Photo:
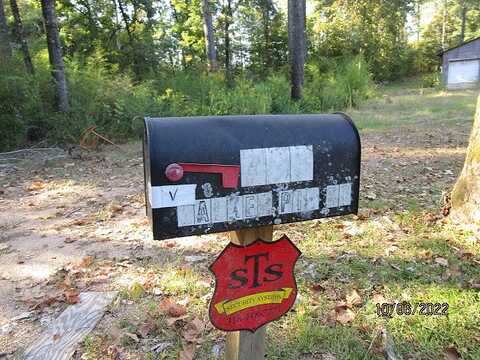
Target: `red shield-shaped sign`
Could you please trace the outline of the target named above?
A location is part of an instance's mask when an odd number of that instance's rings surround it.
[[[285,234],[280,240],[273,242],[265,242],[259,239],[247,246],[241,246],[230,243],[210,267],[216,279],[215,291],[210,304],[209,312],[211,321],[214,326],[225,331],[249,330],[253,332],[263,325],[277,319],[287,312],[294,304],[297,293],[297,288],[293,270],[296,262],[301,253]]]

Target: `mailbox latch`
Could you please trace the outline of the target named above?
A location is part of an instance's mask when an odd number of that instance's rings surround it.
[[[205,164],[198,163],[172,163],[166,167],[165,175],[169,181],[176,182],[182,179],[185,172],[198,173],[222,174],[222,186],[225,188],[229,188],[236,189],[238,186],[238,182],[240,171],[240,166],[234,165]]]

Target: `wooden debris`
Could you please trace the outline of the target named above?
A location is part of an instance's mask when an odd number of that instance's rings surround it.
[[[67,308],[44,332],[37,341],[30,346],[27,350],[25,360],[53,359],[58,360],[67,360],[71,358],[76,348],[77,344],[81,342],[86,335],[93,330],[99,320],[102,318],[107,306],[112,302],[116,295],[116,292],[86,292],[80,294],[80,302]]]

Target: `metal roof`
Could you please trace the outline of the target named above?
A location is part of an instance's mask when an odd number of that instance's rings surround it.
[[[439,56],[441,56],[447,52],[451,51],[452,50],[456,49],[463,46],[480,39],[480,37],[476,37],[476,38],[471,39],[462,43],[458,45],[445,50],[438,53]]]

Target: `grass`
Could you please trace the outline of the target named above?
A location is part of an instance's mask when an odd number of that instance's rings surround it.
[[[461,124],[471,120],[471,116],[474,112],[478,90],[472,89],[468,90],[446,91],[434,89],[424,89],[420,87],[409,87],[406,92],[405,84],[391,85],[378,91],[384,95],[376,100],[370,101],[349,112],[358,127],[363,131],[372,131],[392,128],[405,125],[419,124],[425,126],[435,126]],[[388,108],[388,112],[382,110]]]
[[[468,288],[471,280],[480,280],[480,269],[473,259],[480,259],[480,246],[467,242],[473,233],[462,232],[451,226],[426,223],[422,211],[417,209],[398,214],[391,214],[381,220],[374,218],[363,220],[353,217],[349,218],[350,226],[362,229],[357,235],[349,236],[347,228],[342,228],[336,220],[325,222],[309,222],[278,230],[275,238],[285,231],[303,236],[297,243],[303,254],[296,268],[300,299],[298,305],[284,317],[269,325],[267,335],[268,359],[315,359],[326,353],[333,354],[338,359],[382,359],[378,330],[385,327],[394,340],[396,352],[405,358],[424,359],[440,359],[445,348],[452,345],[467,359],[479,359],[480,345],[476,334],[480,333],[480,298],[478,290]],[[184,263],[183,255],[169,258],[161,267],[156,262],[144,263],[144,272],[157,275],[156,285],[161,289],[163,296],[180,302],[188,298],[188,320],[197,317],[206,321],[206,311],[211,288],[207,282],[212,278],[206,271],[207,262],[192,266]],[[132,300],[135,312],[142,315],[128,319],[129,310],[121,306],[111,311],[118,314],[117,326],[130,333],[135,333],[158,307],[159,300],[148,290],[135,283],[130,287],[125,289],[122,298]],[[375,310],[379,297],[389,303],[406,301],[412,304],[427,303],[449,303],[448,316],[402,315],[395,314],[390,318],[379,316]],[[154,316],[159,329],[151,335],[154,339],[171,342],[172,346],[163,352],[162,359],[177,359],[183,346],[181,328],[167,325],[165,315],[158,314]],[[328,323],[327,319],[337,303],[344,300],[347,293],[353,288],[361,295],[362,303],[353,309],[356,315],[352,323],[344,325]],[[206,334],[196,353],[196,359],[212,359],[212,346],[224,336],[221,332],[212,329]],[[109,338],[97,337],[83,345],[92,353],[92,348],[104,349]],[[142,351],[138,344],[129,338],[122,337],[121,346],[129,351]],[[204,251],[213,256],[224,243]],[[446,268],[434,260],[440,257],[449,261]],[[470,260],[461,259],[464,252],[472,253]],[[314,290],[314,284],[321,284],[323,290]],[[445,274],[450,271],[452,275],[446,279]],[[367,352],[372,340],[374,346]]]
[[[464,359],[480,359],[480,292],[473,284],[480,284],[480,241],[478,235],[456,227],[443,220],[431,220],[423,203],[413,195],[401,198],[404,206],[400,208],[393,205],[400,200],[392,198],[362,199],[360,215],[276,227],[275,239],[285,233],[293,240],[303,253],[295,268],[300,296],[294,309],[279,320],[268,325],[267,336],[267,359],[318,359],[327,358],[346,359],[383,359],[381,330],[385,329],[393,341],[396,353],[404,359],[444,359],[445,348],[454,346]],[[121,289],[121,300],[111,309],[112,321],[85,341],[83,351],[87,359],[108,358],[108,348],[113,342],[132,358],[146,358],[177,359],[184,345],[182,338],[182,324],[168,325],[166,315],[158,310],[159,302],[165,298],[188,303],[187,323],[196,317],[208,324],[207,309],[212,289],[212,277],[206,268],[227,243],[223,242],[208,242],[202,250],[205,260],[192,263],[186,261],[187,250],[163,245],[155,250],[162,261],[147,259],[136,268],[137,276]],[[425,90],[420,97],[420,89],[394,85],[384,90],[387,97],[372,101],[351,113],[363,132],[377,132],[403,125],[434,126],[452,126],[458,122],[466,126],[473,113],[475,92],[470,90],[448,93],[431,89]],[[448,304],[448,315],[403,315],[393,312],[390,317],[377,314],[377,304],[403,302],[416,306],[421,303]],[[359,294],[361,302],[351,308],[356,317],[346,324],[332,321],[332,310],[354,290]],[[212,347],[224,340],[224,334],[208,325],[197,348],[195,359],[213,359]],[[117,341],[109,333],[111,328],[120,327],[123,332],[138,333],[143,323],[155,321],[156,329],[139,343],[127,338]],[[157,355],[150,351],[147,345],[159,341],[168,342],[172,345]],[[436,197],[441,195],[440,183],[432,182],[431,187]],[[155,295],[153,289],[159,289],[162,297]]]

